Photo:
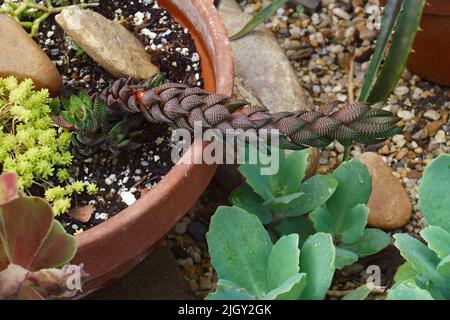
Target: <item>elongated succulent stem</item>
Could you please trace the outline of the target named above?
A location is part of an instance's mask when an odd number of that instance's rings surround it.
[[[135,114],[140,112],[149,122],[158,123],[166,123],[178,128],[193,129],[196,122],[201,122],[203,129],[216,128],[224,132],[228,129],[239,129],[243,130],[254,129],[265,129],[279,132],[281,148],[290,149],[302,149],[308,147],[324,147],[337,140],[344,146],[348,146],[355,142],[366,144],[372,144],[382,141],[395,134],[401,132],[401,128],[395,125],[400,119],[390,112],[375,108],[365,103],[357,103],[347,104],[336,101],[325,104],[317,111],[279,112],[272,115],[265,106],[250,105],[245,101],[239,101],[222,94],[211,94],[199,88],[191,88],[183,84],[169,83],[150,89],[143,85],[132,85],[125,79],[119,79],[103,92],[99,96],[113,113]]]

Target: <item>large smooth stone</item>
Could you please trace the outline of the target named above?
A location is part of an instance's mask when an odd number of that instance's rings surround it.
[[[412,207],[409,196],[401,184],[393,174],[381,156],[372,152],[367,152],[358,157],[367,166],[369,171],[372,176],[372,193],[368,205],[370,211],[368,219],[368,226],[375,227],[387,230],[392,230],[400,228],[407,224],[410,219],[412,212]]]
[[[31,79],[34,83],[37,89],[47,88],[54,97],[62,89],[62,79],[57,69],[45,53],[28,34],[16,21],[6,15],[0,14],[0,77],[14,76],[19,80]]]
[[[240,39],[231,42],[235,75],[235,94],[253,103],[262,103],[273,112],[306,110],[311,108],[311,104],[305,97],[304,91],[299,82],[297,76],[284,52],[271,32],[261,25],[251,33]],[[243,12],[234,0],[223,0],[220,8],[219,13],[230,35],[236,34],[252,17]]]
[[[150,78],[159,72],[159,68],[152,64],[150,55],[146,52],[144,47],[136,37],[124,27],[120,24],[104,17],[100,14],[93,11],[73,9],[64,9],[64,10],[56,16],[56,21],[72,39],[79,46],[91,57],[99,64],[116,77],[130,77],[134,80],[138,81]]]

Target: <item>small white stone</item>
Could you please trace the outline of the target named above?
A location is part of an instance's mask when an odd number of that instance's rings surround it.
[[[184,217],[175,227],[175,232],[178,234],[182,234],[186,233],[187,228],[190,222],[190,219],[186,217]]]
[[[435,142],[440,143],[446,143],[447,138],[446,135],[445,131],[441,130],[439,130],[436,134],[434,138]]]
[[[397,96],[401,97],[409,93],[409,88],[405,86],[400,86],[396,88],[394,92]]]
[[[428,110],[424,113],[424,117],[430,120],[434,120],[433,121],[437,120],[441,118],[441,116],[437,111],[430,109],[432,110]]]
[[[196,62],[200,61],[200,57],[198,53],[194,52],[196,53],[193,53],[191,60],[192,62]]]
[[[346,20],[350,20],[351,18],[351,17],[347,12],[342,9],[338,7],[337,7],[333,9],[333,14],[341,18]]]
[[[123,192],[120,194],[120,198],[121,196],[123,202],[129,206],[130,206],[136,202],[136,198],[132,193],[128,191],[129,192]]]
[[[106,178],[105,180],[105,184],[108,185],[112,185],[113,183],[113,182],[110,178]]]
[[[107,220],[109,216],[107,213],[97,213],[99,212],[95,213],[95,219],[100,220]]]
[[[398,112],[398,116],[406,121],[408,121],[412,119],[413,119],[414,116],[413,115],[410,111],[404,110]]]

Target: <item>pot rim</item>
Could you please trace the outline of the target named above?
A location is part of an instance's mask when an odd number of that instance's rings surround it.
[[[424,9],[424,14],[428,15],[449,16],[450,16],[450,2],[447,0],[427,0]]]
[[[98,241],[105,241],[125,231],[129,223],[136,220],[139,216],[146,215],[151,207],[155,207],[160,201],[170,201],[170,191],[182,184],[186,183],[185,180],[194,169],[195,167],[204,165],[194,164],[193,160],[189,164],[185,164],[185,160],[194,157],[201,157],[205,146],[204,142],[198,141],[194,141],[184,156],[177,162],[160,182],[147,193],[132,205],[121,211],[106,221],[83,232],[79,235],[75,236],[78,248],[89,248],[95,246]],[[215,81],[216,91],[224,94],[231,95],[233,86],[233,68],[230,44],[227,32],[219,17],[218,13],[211,0],[192,0],[199,11],[204,15],[209,16],[208,24],[213,28],[215,32],[212,38],[213,43],[217,60],[213,63],[215,75],[223,75],[219,78],[215,77]],[[210,165],[214,168],[214,172],[218,165]]]

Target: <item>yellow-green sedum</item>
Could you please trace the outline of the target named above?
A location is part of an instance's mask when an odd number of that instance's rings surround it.
[[[71,132],[58,128],[54,123],[51,117],[50,105],[51,99],[47,90],[34,91],[34,83],[30,80],[19,82],[14,77],[0,78],[0,173],[13,172],[18,175],[21,190],[29,189],[34,183],[46,187],[46,198],[52,203],[55,216],[70,210],[72,193],[80,193],[86,190],[89,194],[93,194],[97,187],[88,185],[78,181],[64,186],[52,188],[49,179],[55,175],[59,183],[65,183],[70,177],[69,168],[72,163],[73,157],[70,151]]]

